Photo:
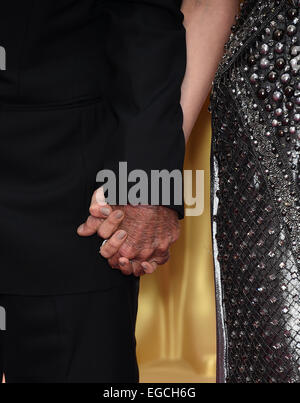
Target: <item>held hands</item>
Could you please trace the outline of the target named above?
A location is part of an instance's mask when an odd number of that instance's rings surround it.
[[[170,245],[178,239],[180,230],[178,218],[176,212],[166,207],[158,206],[110,206],[106,204],[102,189],[100,188],[94,193],[90,207],[90,215],[84,224],[77,229],[80,236],[90,236],[96,233],[102,238],[107,239],[107,242],[100,248],[100,252],[103,257],[107,258],[109,263],[112,268],[119,269],[126,275],[132,274],[139,276],[152,273],[156,270],[157,266],[166,263],[169,258],[169,251]]]

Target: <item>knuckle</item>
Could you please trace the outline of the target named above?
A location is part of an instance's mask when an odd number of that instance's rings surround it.
[[[159,254],[164,254],[168,251],[170,244],[169,240],[163,240],[163,241],[159,243],[158,247],[156,248],[156,252]]]
[[[129,259],[131,259],[135,257],[137,253],[136,249],[132,246],[125,242],[121,247],[120,250],[121,255]]]
[[[96,214],[98,209],[98,205],[95,203],[91,204],[91,205],[89,209],[90,214],[92,215]]]
[[[152,255],[154,251],[154,249],[144,249],[139,252],[138,257],[141,260],[143,260],[147,261]]]
[[[109,263],[110,267],[113,269],[118,269],[119,268],[116,264],[112,263]]]
[[[110,266],[114,269],[118,269],[119,268],[118,263],[116,260],[117,259],[111,258],[107,260],[109,261],[108,262]]]
[[[159,265],[163,265],[164,264],[169,260],[170,256],[169,252],[168,252],[163,255],[159,256],[156,257],[154,261]]]
[[[172,242],[174,242],[178,240],[180,236],[180,228],[178,227],[173,231],[172,238]]]

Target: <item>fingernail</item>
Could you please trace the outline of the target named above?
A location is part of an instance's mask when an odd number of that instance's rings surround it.
[[[120,239],[121,240],[122,239],[126,236],[126,232],[122,230],[122,231],[119,232],[117,236],[119,240]]]
[[[144,268],[143,269],[147,270],[148,268],[148,266],[144,263],[143,263],[140,265]]]
[[[104,207],[105,208],[101,208],[101,213],[106,216],[108,216],[110,214],[110,210],[109,209]]]
[[[79,226],[77,230],[78,232],[82,232],[83,230],[83,224]]]
[[[123,217],[123,212],[122,211],[118,211],[116,214],[116,218],[119,219]]]
[[[124,261],[120,261],[119,263],[121,266],[125,266],[125,262]]]

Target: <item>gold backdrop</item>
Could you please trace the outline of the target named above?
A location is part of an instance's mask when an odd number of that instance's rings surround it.
[[[167,265],[159,268],[156,274],[142,277],[137,328],[138,358],[140,366],[141,382],[215,382],[216,345],[215,330],[215,304],[211,239],[209,197],[209,164],[211,131],[210,124],[210,115],[207,111],[207,104],[198,120],[189,142],[186,155],[185,168],[194,170],[199,169],[205,171],[205,211],[200,217],[187,217],[182,224],[182,231],[180,239],[172,249],[171,258]]]

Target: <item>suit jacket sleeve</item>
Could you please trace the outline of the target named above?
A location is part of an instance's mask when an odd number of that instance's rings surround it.
[[[183,16],[180,10],[182,0],[106,0],[102,1],[105,31],[105,57],[107,64],[107,87],[105,92],[116,121],[115,129],[111,133],[107,142],[105,168],[109,168],[118,173],[118,161],[127,161],[129,170],[142,169],[150,175],[151,170],[178,170],[182,173],[185,149],[184,133],[182,128],[183,120],[182,110],[180,105],[181,87],[186,67],[186,47],[185,30],[183,26]],[[183,202],[175,206],[173,196],[167,205],[176,210],[181,218],[183,217]],[[159,204],[166,204],[160,198]]]

